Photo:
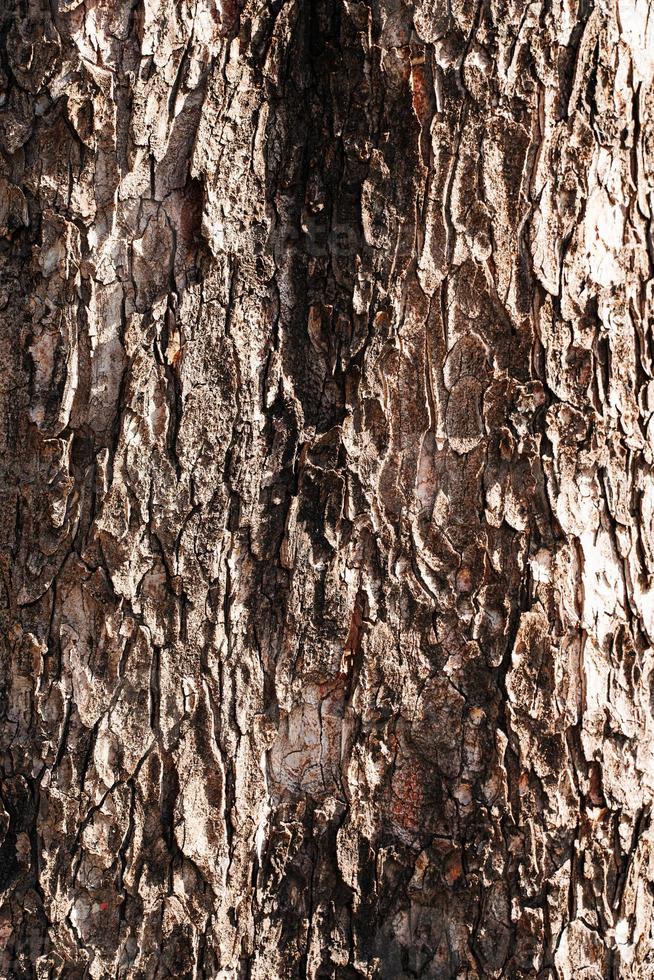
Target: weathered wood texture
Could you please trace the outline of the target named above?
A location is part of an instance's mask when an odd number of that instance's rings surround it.
[[[577,978],[653,978],[654,600],[654,344],[652,311],[654,171],[654,13],[645,0],[480,0],[222,0],[6,1],[2,11],[0,217],[4,480],[1,510],[3,667],[0,974],[9,978]]]

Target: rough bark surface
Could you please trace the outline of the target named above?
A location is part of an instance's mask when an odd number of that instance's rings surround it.
[[[3,392],[1,836],[0,974],[9,978],[577,978],[654,978],[652,796],[654,789],[654,322],[653,318],[654,12],[645,0],[360,0],[6,0],[1,16],[0,223]]]

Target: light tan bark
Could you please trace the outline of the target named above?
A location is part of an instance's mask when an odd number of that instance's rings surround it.
[[[654,783],[654,570],[652,262],[654,13],[645,0],[559,3],[369,0],[173,0],[9,2],[2,12],[0,204],[3,419],[2,598],[3,652],[0,973],[8,978],[577,978],[652,978],[654,969],[651,801]]]

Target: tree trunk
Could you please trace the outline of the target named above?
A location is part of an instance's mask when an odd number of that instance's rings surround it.
[[[1,516],[3,640],[0,974],[9,978],[341,978],[653,978],[654,835],[650,815],[654,784],[654,242],[654,13],[646,1],[364,0],[7,0],[2,15],[0,204],[4,478]]]

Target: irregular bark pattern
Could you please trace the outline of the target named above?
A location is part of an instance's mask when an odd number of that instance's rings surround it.
[[[24,0],[7,0],[2,13],[0,205],[3,388],[2,589],[3,653],[0,972],[8,978],[312,978],[652,977],[654,729],[654,347],[652,309],[654,170],[654,14],[646,0],[450,0]]]

